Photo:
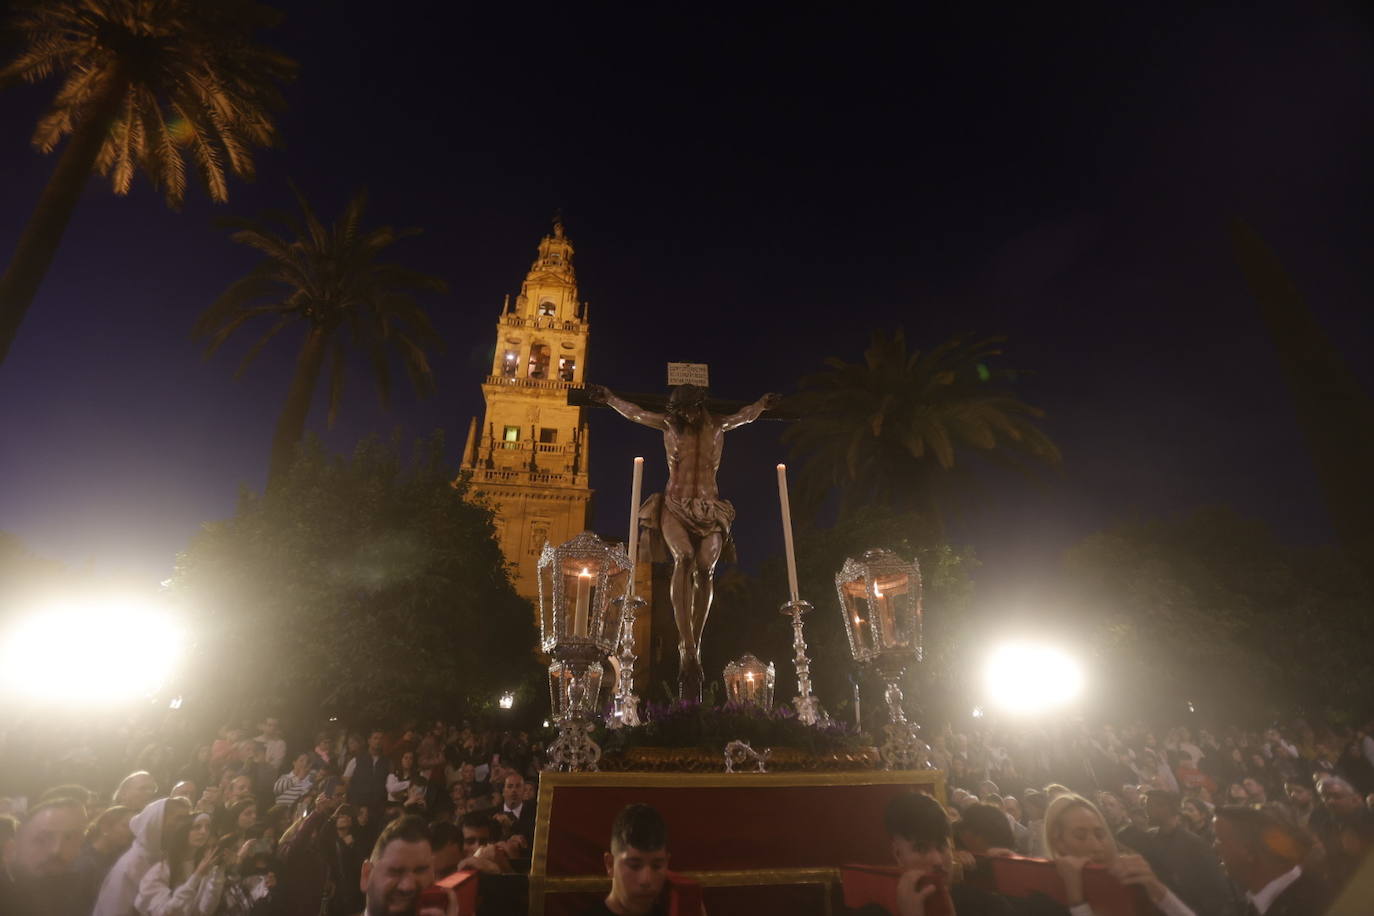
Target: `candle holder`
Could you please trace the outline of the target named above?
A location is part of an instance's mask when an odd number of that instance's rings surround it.
[[[639,699],[633,689],[634,668],[636,663],[634,627],[638,612],[646,604],[645,600],[632,594],[615,599],[614,603],[621,607],[618,661],[618,676],[611,719],[607,724],[609,728],[635,727],[641,724],[638,712]]]
[[[775,668],[772,662],[765,665],[752,654],[747,653],[738,659],[727,664],[723,673],[727,702],[742,705],[751,704],[760,706],[767,710],[772,708],[775,682]]]
[[[819,703],[812,690],[806,644],[804,638],[802,616],[814,608],[808,601],[797,599],[783,603],[780,608],[781,613],[792,616],[794,659],[798,684],[798,694],[793,701],[800,722],[809,726],[815,726],[820,720]]]
[[[861,561],[849,557],[835,578],[841,611],[853,658],[857,663],[874,667],[885,684],[884,697],[888,706],[889,722],[884,728],[887,738],[880,750],[886,769],[908,769],[929,767],[929,748],[919,739],[917,726],[906,719],[901,684],[909,665],[922,659],[921,633],[922,629],[921,582],[919,567],[915,561],[906,562],[890,551],[875,549],[865,552]]]
[[[624,594],[629,573],[628,557],[618,545],[608,545],[588,531],[557,547],[545,545],[538,564],[541,646],[553,659],[549,669],[551,696],[559,737],[548,747],[548,769],[572,771],[597,768],[601,750],[589,735],[594,721],[603,673],[602,661],[615,649],[621,630],[619,609],[610,596]]]

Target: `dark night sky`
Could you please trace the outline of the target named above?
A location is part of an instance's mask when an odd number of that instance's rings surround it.
[[[619,390],[661,390],[666,360],[708,361],[717,395],[744,398],[788,386],[830,354],[857,359],[871,329],[898,326],[923,345],[963,330],[1010,335],[1010,364],[1035,372],[1020,394],[1045,408],[1067,463],[1045,486],[994,478],[986,502],[953,529],[982,554],[989,585],[1014,586],[1078,539],[1119,517],[1222,502],[1270,521],[1297,542],[1328,540],[1327,520],[1272,350],[1228,251],[1225,221],[1242,214],[1267,237],[1366,382],[1374,209],[1374,44],[1368,22],[1343,6],[1296,2],[1207,10],[1152,4],[914,12],[831,4],[826,10],[710,14],[697,4],[611,13],[529,4],[353,4],[334,1],[288,4],[286,23],[267,39],[303,64],[281,120],[282,148],[261,153],[256,184],[234,183],[227,208],[195,195],[181,214],[170,213],[142,179],[126,200],[93,181],[10,358],[0,371],[0,525],[44,555],[162,578],[199,523],[231,514],[239,485],[262,486],[273,422],[286,390],[295,343],[282,340],[238,382],[231,375],[244,346],[204,362],[188,333],[196,315],[255,260],[212,221],[287,203],[291,178],[328,214],[366,185],[374,219],[426,230],[396,250],[398,261],[446,277],[453,293],[427,300],[449,347],[435,362],[441,394],[420,404],[407,390],[383,413],[361,371],[330,445],[345,450],[367,432],[413,436],[444,426],[455,461],[485,373],[502,294],[516,291],[554,208],[563,208],[593,326],[588,376]],[[0,93],[0,252],[7,256],[54,163],[26,145],[51,84]],[[780,550],[771,480],[781,423],[731,434],[721,488],[741,508],[739,535],[746,561]],[[648,454],[650,486],[664,475],[656,436],[599,410],[592,420],[598,529],[623,528],[631,456]]]

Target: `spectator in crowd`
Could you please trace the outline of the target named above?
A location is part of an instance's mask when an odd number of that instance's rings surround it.
[[[355,824],[355,809],[345,804],[336,809],[333,815],[334,830],[321,833],[321,853],[328,870],[330,891],[327,916],[351,916],[361,909],[364,902],[360,884],[362,864],[371,851],[362,846]]]
[[[1149,832],[1159,865],[1158,872],[1164,882],[1199,916],[1231,916],[1232,900],[1230,889],[1220,864],[1210,846],[1185,827],[1182,819],[1180,798],[1176,793],[1156,789],[1147,793],[1146,809],[1152,826]]]
[[[434,856],[433,864],[436,881],[440,881],[458,871],[464,858],[462,833],[457,825],[447,821],[440,821],[430,825],[431,844]]]
[[[523,836],[527,846],[532,846],[535,816],[535,805],[525,800],[525,780],[518,772],[508,771],[503,782],[501,813],[510,818],[509,834]]]
[[[113,794],[112,804],[131,808],[136,812],[140,811],[158,795],[158,783],[149,772],[140,770],[131,773],[123,779]]]
[[[660,814],[649,805],[631,804],[619,812],[613,824],[608,851],[603,856],[606,870],[612,882],[610,891],[605,899],[586,912],[586,916],[649,916],[660,903],[668,873],[669,856],[667,827]]]
[[[130,808],[123,806],[112,806],[93,818],[86,829],[84,843],[74,865],[75,880],[88,890],[89,897],[92,902],[105,876],[124,852],[132,845],[133,837],[130,821],[135,812]]]
[[[226,790],[223,803],[225,807],[233,806],[241,801],[255,799],[253,780],[251,775],[240,773],[231,779]]]
[[[175,779],[189,781],[202,789],[212,783],[212,779],[209,764],[211,749],[209,744],[197,745],[188,763],[175,772]]]
[[[1024,822],[1029,836],[1028,840],[1027,855],[1044,859],[1047,854],[1044,844],[1044,817],[1047,801],[1042,793],[1035,789],[1029,789],[1022,795],[1022,804],[1025,818]]]
[[[1027,855],[1030,847],[1030,831],[1021,821],[1023,813],[1019,800],[1014,796],[1008,795],[1003,798],[1002,807],[1007,817],[1013,833],[1014,843],[1013,849],[1018,854]]]
[[[1243,779],[1241,784],[1251,805],[1261,806],[1268,802],[1267,791],[1265,787],[1260,780],[1252,776],[1248,776]]]
[[[1315,794],[1309,780],[1305,778],[1294,775],[1285,780],[1284,789],[1289,809],[1298,825],[1306,829],[1315,809],[1316,801]]]
[[[434,883],[433,852],[429,831],[422,819],[408,816],[392,822],[381,833],[369,859],[362,864],[361,881],[366,903],[362,916],[381,916],[385,914],[413,912],[421,894]],[[452,893],[448,892],[451,909],[456,909],[452,902]]]
[[[311,759],[309,754],[301,753],[296,756],[289,771],[278,778],[273,785],[273,792],[276,804],[294,808],[315,783],[310,770]]]
[[[317,733],[315,743],[311,754],[310,769],[324,769],[336,766],[336,754],[333,749],[329,733],[324,731]]]
[[[249,750],[249,757],[243,765],[243,773],[251,779],[252,797],[264,807],[271,804],[275,800],[274,786],[280,769],[268,762],[266,756],[266,747],[262,742],[254,741],[245,743]]]
[[[173,786],[169,793],[169,797],[179,797],[184,798],[193,803],[197,800],[197,785],[192,781],[188,779],[180,779]]]
[[[224,889],[227,868],[233,852],[227,844],[211,844],[211,817],[203,813],[194,815],[191,821],[167,841],[165,855],[148,869],[141,881],[133,909],[141,916],[211,916],[218,910]]]
[[[1213,844],[1214,837],[1212,825],[1213,811],[1210,805],[1199,798],[1186,798],[1182,800],[1180,808],[1185,826],[1209,847]]]
[[[5,869],[0,872],[0,912],[10,916],[85,916],[90,904],[89,891],[77,880],[73,870],[81,849],[85,824],[85,806],[74,798],[56,798],[39,804],[29,811],[17,827],[7,820],[6,829],[13,829],[14,835],[4,856]]]
[[[1246,806],[1233,805],[1217,808],[1214,826],[1217,850],[1229,876],[1244,892],[1249,905],[1260,916],[1307,916],[1325,913],[1330,894],[1322,881],[1303,871],[1304,844],[1293,828],[1269,812]]]
[[[256,737],[255,741],[263,745],[265,752],[265,760],[270,766],[274,774],[279,773],[284,765],[286,759],[287,747],[286,742],[282,734],[280,719],[274,716],[267,716],[261,726],[261,733]]]
[[[498,842],[498,830],[490,815],[482,812],[470,812],[462,817],[459,824],[462,858],[458,864],[458,869],[478,871],[493,874],[507,874],[514,871],[507,848],[511,844]]]
[[[381,752],[385,735],[381,730],[374,730],[368,737],[365,752],[359,754],[349,761],[343,773],[343,778],[348,787],[347,796],[348,802],[356,807],[366,805],[379,812],[388,801],[387,780],[392,770],[391,763]]]
[[[1004,811],[995,805],[981,802],[970,806],[963,811],[959,820],[953,827],[953,836],[956,848],[978,856],[1011,854],[1015,841]]]
[[[258,820],[258,808],[257,803],[252,797],[242,799],[227,808],[224,819],[224,828],[220,835],[231,837],[239,845],[254,837],[253,832]]]
[[[164,798],[151,801],[131,819],[130,825],[134,838],[132,845],[119,859],[107,875],[101,888],[91,916],[131,916],[142,878],[150,868],[165,857],[169,840],[183,830],[191,818],[190,804],[180,798]]]
[[[1326,775],[1317,781],[1317,793],[1324,805],[1337,817],[1350,815],[1364,807],[1364,800],[1350,782],[1336,775]]]
[[[386,777],[386,790],[389,801],[407,803],[409,796],[409,790],[413,782],[419,780],[421,776],[417,766],[417,757],[414,750],[406,750],[401,753],[396,767]]]
[[[1108,825],[1099,810],[1085,798],[1070,793],[1057,796],[1048,806],[1045,822],[1046,846],[1064,884],[1072,916],[1087,916],[1092,912],[1084,895],[1083,869],[1089,863],[1105,867],[1124,884],[1143,887],[1152,903],[1166,916],[1192,916],[1192,910],[1159,879],[1144,856],[1120,854]]]

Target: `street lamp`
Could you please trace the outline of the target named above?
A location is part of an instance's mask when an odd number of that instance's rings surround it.
[[[873,549],[865,552],[862,559],[848,558],[835,578],[841,611],[852,655],[856,663],[874,666],[884,682],[890,722],[885,726],[887,740],[880,750],[887,769],[905,769],[928,766],[928,747],[917,737],[915,725],[908,722],[902,706],[903,694],[900,684],[910,664],[922,659],[921,575],[916,561],[906,562],[889,550]]]
[[[602,660],[615,649],[622,622],[619,607],[612,599],[625,595],[630,569],[627,554],[618,546],[608,544],[586,531],[557,547],[545,545],[538,564],[541,646],[553,659],[549,669],[551,700],[560,735],[548,748],[550,770],[595,770],[602,751],[589,735],[596,713],[603,671]]]

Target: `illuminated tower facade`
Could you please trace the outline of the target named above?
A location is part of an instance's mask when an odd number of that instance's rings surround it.
[[[497,323],[492,367],[482,387],[486,411],[480,427],[474,417],[470,425],[463,460],[463,473],[470,476],[474,490],[487,496],[496,508],[499,541],[514,574],[516,591],[537,602],[536,562],[545,543],[562,544],[586,528],[589,504],[587,426],[583,408],[568,404],[568,390],[583,387],[588,337],[587,305],[579,300],[573,261],[573,248],[560,221],[555,221],[552,233],[541,240],[536,257],[513,304],[508,295]]]

